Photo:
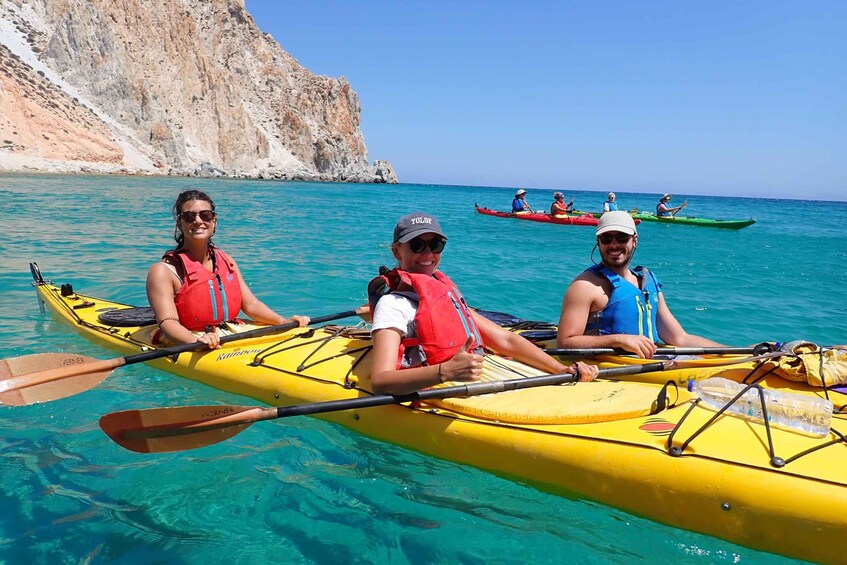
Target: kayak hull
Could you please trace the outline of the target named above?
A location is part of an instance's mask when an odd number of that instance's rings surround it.
[[[648,212],[639,212],[632,214],[633,218],[648,222],[655,222],[667,224],[676,224],[718,228],[734,230],[740,230],[753,224],[757,221],[753,218],[745,219],[722,220],[685,216],[660,217]]]
[[[721,220],[688,216],[682,216],[660,217],[648,212],[639,212],[635,210],[629,212],[636,222],[644,221],[671,224],[688,225],[719,228],[734,230],[742,229],[756,223],[756,220],[752,218],[746,219]],[[599,212],[587,212],[575,211],[574,214],[589,215],[599,219],[603,214]]]
[[[556,217],[541,213],[514,214],[507,212],[498,211],[476,205],[475,206],[477,213],[497,217],[510,218],[543,223],[549,223],[567,225],[596,226],[599,220],[591,215],[574,215],[562,217]]]
[[[714,413],[698,405],[683,390],[678,405],[653,415],[622,416],[605,421],[547,425],[508,423],[440,404],[396,405],[327,413],[317,416],[370,437],[485,470],[559,494],[598,501],[659,522],[723,538],[748,547],[820,562],[837,562],[843,559],[841,547],[847,521],[843,508],[847,502],[847,445],[826,443],[838,436],[819,439],[771,429],[777,454],[791,462],[781,467],[772,466],[765,427],[725,415],[710,423]],[[270,405],[285,405],[370,396],[370,340],[366,332],[351,328],[326,327],[313,329],[301,328],[283,333],[227,343],[220,350],[188,353],[151,362],[153,366],[228,392],[248,396]],[[41,283],[37,291],[55,318],[72,326],[86,338],[127,355],[156,347],[149,341],[156,326],[113,328],[97,320],[101,312],[128,306],[82,295],[63,296],[59,287]],[[618,393],[607,402],[625,404],[638,393],[661,390],[661,385],[612,382],[549,387],[489,395],[518,405],[523,393],[538,392],[563,404],[563,412],[568,412],[568,398],[593,387],[617,387]],[[703,427],[703,431],[679,455],[673,450]],[[832,428],[847,434],[847,421],[836,415]],[[792,456],[818,448],[791,461]]]

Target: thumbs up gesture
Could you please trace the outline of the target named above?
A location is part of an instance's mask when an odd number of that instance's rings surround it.
[[[455,355],[449,360],[441,364],[441,380],[445,382],[448,381],[476,381],[480,379],[482,375],[483,363],[483,356],[470,352],[474,342],[473,337],[468,337],[466,341]]]

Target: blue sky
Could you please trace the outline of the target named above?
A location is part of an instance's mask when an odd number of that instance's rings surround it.
[[[402,182],[676,193],[847,200],[847,1],[650,2],[602,2],[412,1],[408,2],[247,0],[246,6],[262,30],[269,33],[304,66],[318,74],[346,77],[361,99],[363,130],[371,159],[390,159]]]

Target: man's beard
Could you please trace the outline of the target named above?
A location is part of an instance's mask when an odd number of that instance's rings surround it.
[[[607,248],[605,254],[601,249],[600,253],[601,257],[603,263],[610,267],[624,267],[628,266],[634,254],[635,248],[629,249],[625,247],[620,254],[611,254]]]

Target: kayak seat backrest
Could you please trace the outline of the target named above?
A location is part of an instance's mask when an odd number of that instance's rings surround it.
[[[136,327],[156,324],[156,319],[152,307],[131,307],[123,309],[113,309],[102,312],[98,316],[98,320],[104,324],[117,327]]]

